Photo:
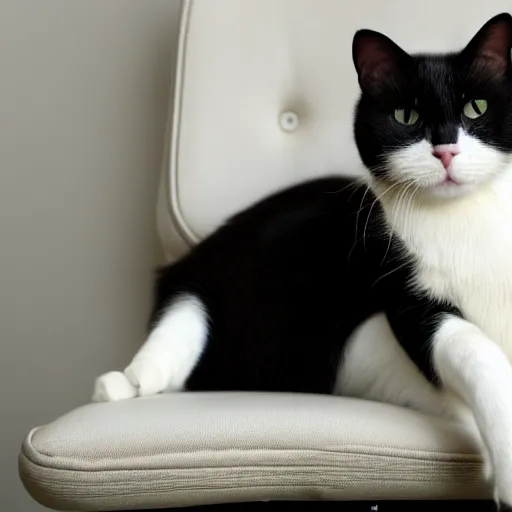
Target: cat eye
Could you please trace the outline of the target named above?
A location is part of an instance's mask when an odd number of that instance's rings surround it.
[[[401,109],[396,109],[394,112],[394,117],[397,122],[404,125],[411,126],[417,123],[419,119],[419,115],[417,111],[409,108],[405,108]]]
[[[466,103],[463,108],[463,112],[466,117],[470,119],[475,119],[479,117],[485,113],[487,109],[487,100],[472,100]]]

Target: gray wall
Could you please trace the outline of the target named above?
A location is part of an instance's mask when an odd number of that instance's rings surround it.
[[[0,424],[1,432],[0,475],[0,510],[7,512],[43,510],[27,496],[17,477],[17,456],[22,439],[31,427],[48,421],[89,400],[94,378],[103,372],[123,366],[143,338],[150,296],[151,272],[159,256],[155,227],[155,200],[171,74],[174,68],[180,4],[178,0],[0,0]]]

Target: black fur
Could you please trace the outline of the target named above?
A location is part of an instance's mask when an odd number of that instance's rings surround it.
[[[187,292],[198,296],[205,305],[210,317],[210,336],[205,353],[187,383],[189,390],[247,390],[331,393],[345,340],[362,321],[378,311],[400,309],[403,305],[390,297],[407,297],[401,293],[411,271],[409,264],[404,266],[403,249],[396,239],[391,244],[383,225],[381,208],[367,189],[344,178],[333,177],[308,182],[275,194],[238,215],[194,249],[180,262],[161,271],[158,281],[155,305],[154,322],[176,294]],[[423,346],[405,338],[403,343],[411,357],[428,377],[434,378]],[[400,334],[417,321],[415,310],[401,316]]]
[[[372,251],[364,251],[362,242],[355,244],[357,210],[363,208],[359,221],[358,237],[362,235],[371,200],[370,192],[363,200],[365,189],[355,186],[345,179],[333,177],[304,184],[276,194],[234,217],[223,227],[199,245],[179,263],[162,271],[158,283],[156,312],[163,308],[174,293],[184,291],[198,295],[205,305],[210,317],[210,338],[204,355],[187,384],[188,389],[287,391],[327,393],[331,391],[343,341],[356,325],[378,308],[378,301],[368,293],[370,286],[380,275],[378,269],[368,273],[368,254],[377,254]],[[374,226],[371,222],[366,233],[367,244],[374,245],[377,239]]]

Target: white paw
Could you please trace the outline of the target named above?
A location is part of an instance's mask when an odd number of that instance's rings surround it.
[[[162,392],[167,386],[166,380],[158,365],[149,359],[143,359],[132,362],[124,371],[126,377],[137,390],[139,396],[144,396],[156,394]]]
[[[499,505],[499,511],[512,511],[512,487],[509,475],[511,474],[508,470],[507,475],[508,478],[500,478],[500,474],[499,471],[495,471],[496,480],[496,484],[494,496],[495,500]]]
[[[508,512],[512,511],[512,506],[507,504],[503,502],[499,502],[498,500],[497,504],[498,506],[497,510],[500,512]]]
[[[96,379],[92,399],[93,402],[103,402],[114,401],[132,398],[137,396],[137,390],[131,383],[123,373],[116,371],[112,371],[101,376]]]

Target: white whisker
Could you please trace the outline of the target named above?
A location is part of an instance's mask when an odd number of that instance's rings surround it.
[[[369,220],[371,216],[372,211],[376,203],[390,191],[400,184],[401,183],[397,182],[388,187],[383,193],[376,197],[371,206],[366,221],[363,233],[363,238],[362,236],[364,246],[366,251],[366,233],[368,225]]]

